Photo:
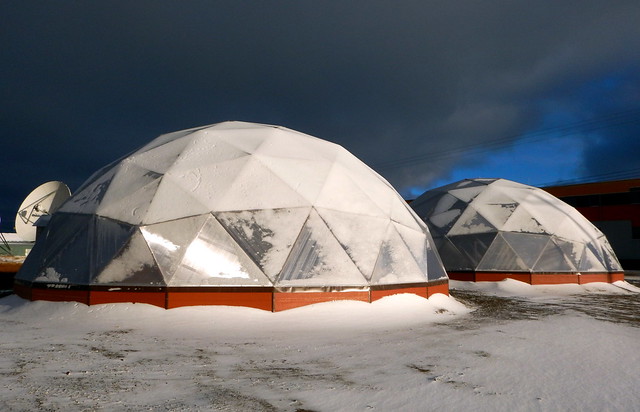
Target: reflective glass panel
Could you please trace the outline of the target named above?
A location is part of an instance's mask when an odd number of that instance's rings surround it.
[[[366,279],[316,212],[312,210],[306,223],[302,229],[295,243],[278,279],[277,285],[286,286],[310,286],[367,285]]]
[[[39,282],[64,283],[68,283],[78,285],[88,285],[89,281],[90,265],[89,225],[86,224],[76,232],[73,237],[66,242],[46,264],[43,264],[38,276],[35,280]]]
[[[114,257],[96,277],[92,283],[97,285],[102,284],[148,285],[149,286],[165,286],[165,281],[161,273],[142,234],[137,230],[135,230],[125,247]]]
[[[272,283],[246,254],[215,218],[210,216],[196,237],[187,247],[181,262],[169,284],[173,286],[262,286],[271,285]]]
[[[581,272],[606,272],[607,269],[603,262],[594,253],[593,249],[589,246],[585,246],[584,250],[578,269]]]
[[[423,282],[428,280],[426,264],[419,266],[406,245],[394,227],[390,226],[385,240],[382,244],[371,281],[371,285]]]
[[[505,240],[522,260],[528,269],[532,270],[545,247],[549,241],[549,236],[524,233],[501,232],[501,235]]]
[[[475,265],[466,254],[463,254],[457,247],[452,244],[448,238],[444,238],[439,244],[437,240],[438,252],[446,269],[450,271],[465,270],[475,270]]]
[[[91,263],[91,279],[94,279],[103,268],[124,248],[135,229],[133,226],[101,217],[95,216],[93,222],[92,238]]]
[[[527,271],[528,267],[516,253],[502,237],[499,233],[485,254],[483,258],[477,267],[478,270],[495,271]]]
[[[371,277],[379,253],[380,247],[386,235],[389,224],[391,224],[388,218],[382,218],[371,216],[359,215],[318,208],[317,211],[345,250],[361,271],[367,278]]]
[[[174,275],[188,247],[197,235],[204,224],[211,215],[207,214],[205,215],[195,216],[141,227],[141,231],[167,283],[169,283]]]
[[[39,243],[44,241],[45,249],[42,256],[43,261],[42,266],[48,265],[48,262],[56,258],[59,253],[71,243],[76,236],[81,232],[87,230],[92,219],[92,215],[71,214],[61,213],[54,213],[46,229],[46,238],[42,239],[37,239]]]
[[[241,248],[245,251],[270,279],[275,280],[282,268],[312,208],[289,208],[285,209],[276,209],[213,213]]]
[[[429,281],[435,280],[448,277],[445,268],[435,247],[428,243],[426,244],[427,268],[427,276]]]
[[[427,235],[422,231],[418,231],[407,228],[405,226],[394,223],[393,225],[404,242],[409,251],[418,265],[422,273],[427,273]]]
[[[575,271],[575,268],[566,259],[562,250],[549,237],[549,240],[533,269],[536,272],[564,272]]]
[[[441,213],[433,215],[428,217],[427,222],[431,230],[434,230],[445,235],[449,230],[455,223],[462,212],[462,209],[452,209]]]
[[[456,248],[468,257],[474,269],[483,258],[486,251],[498,233],[488,233],[486,234],[480,234],[460,236],[449,236],[449,239]]]
[[[575,270],[577,270],[583,255],[584,249],[584,243],[574,242],[568,241],[554,237],[554,241],[560,248],[563,252],[568,261],[569,261]]]

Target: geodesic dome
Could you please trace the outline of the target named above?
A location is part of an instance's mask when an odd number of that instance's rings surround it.
[[[461,280],[501,280],[508,277],[532,283],[583,283],[597,281],[609,282],[623,279],[622,269],[604,234],[575,209],[543,190],[504,179],[466,179],[461,181],[427,191],[411,203],[414,210],[427,224],[450,278]]]
[[[55,214],[16,278],[16,292],[30,298],[77,300],[88,304],[121,301],[147,302],[166,307],[201,304],[223,304],[253,306],[273,311],[325,300],[352,299],[369,301],[401,291],[424,295],[448,291],[446,274],[434,248],[427,228],[386,181],[344,149],[332,143],[280,127],[238,122],[229,122],[162,135],[140,149],[94,173]]]

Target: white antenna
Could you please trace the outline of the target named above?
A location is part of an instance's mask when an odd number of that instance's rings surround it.
[[[15,223],[16,231],[19,237],[26,241],[35,241],[36,235],[36,228],[34,224],[39,217],[52,214],[56,210],[70,197],[70,190],[64,183],[57,181],[50,181],[39,186],[30,193],[21,204],[16,217]]]

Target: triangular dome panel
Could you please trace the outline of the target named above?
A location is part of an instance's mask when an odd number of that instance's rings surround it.
[[[118,284],[129,285],[162,286],[166,285],[164,278],[144,238],[138,229],[136,230],[131,237],[126,245],[120,252],[93,280],[91,284],[100,285]]]
[[[311,203],[303,197],[260,161],[258,157],[252,155],[245,165],[238,173],[230,188],[222,194],[220,199],[212,205],[212,211],[216,212],[246,210],[250,210],[306,207],[310,207]]]
[[[248,156],[249,153],[216,137],[214,132],[209,136],[206,131],[200,131],[188,144],[169,168],[170,171],[177,175],[181,172],[185,172],[202,167],[208,167],[214,164],[225,162]]]
[[[445,268],[450,271],[466,271],[475,270],[475,264],[466,254],[462,252],[451,242],[449,238],[446,237],[442,238],[438,238],[434,239],[434,243],[436,246]]]
[[[307,286],[323,287],[328,286],[363,286],[367,284],[366,280],[357,267],[317,213],[312,210],[289,256],[277,281],[276,286],[284,287]]]
[[[46,229],[46,238],[39,238],[37,244],[43,244],[45,249],[41,257],[41,266],[45,266],[60,253],[63,249],[67,247],[79,233],[92,224],[93,215],[79,215],[63,213],[55,213],[52,217]]]
[[[503,228],[506,223],[516,209],[518,204],[512,203],[487,203],[483,204],[473,205],[478,211],[490,224],[498,229]]]
[[[336,156],[340,149],[337,145],[314,138],[310,136],[301,134],[283,129],[273,128],[265,133],[265,142],[257,148],[253,153],[266,156],[294,159],[317,160],[321,159],[332,162],[335,160]],[[300,140],[304,141],[303,145],[300,144]]]
[[[608,269],[598,256],[596,256],[591,248],[587,246],[585,246],[578,268],[579,272],[607,272]]]
[[[450,236],[466,235],[475,234],[497,232],[497,228],[494,226],[486,219],[474,208],[470,204],[464,211],[449,231]]]
[[[487,250],[497,235],[497,231],[491,233],[482,233],[470,235],[454,236],[448,236],[448,238],[455,247],[466,256],[475,269],[482,259]]]
[[[91,253],[89,239],[89,233],[92,226],[90,220],[86,225],[79,227],[72,237],[68,238],[60,250],[43,264],[40,273],[34,280],[35,282],[88,284],[91,270],[90,261],[89,257]]]
[[[501,232],[501,235],[509,245],[522,260],[528,270],[532,270],[549,241],[549,237],[544,235],[538,235],[525,233]]]
[[[209,217],[196,237],[187,247],[179,266],[170,281],[169,286],[269,286],[273,284],[268,278],[245,253],[222,226],[213,216]]]
[[[214,215],[241,247],[245,251],[270,279],[274,280],[281,271],[301,230],[311,211],[311,208],[289,208],[285,209],[274,209],[234,212],[219,212]]]
[[[378,257],[371,281],[371,285],[380,285],[427,282],[427,275],[416,261],[393,225],[389,225],[386,237],[380,249],[380,253]]]
[[[556,237],[553,240],[563,252],[564,255],[568,262],[574,267],[576,271],[581,261],[584,249],[584,243],[571,241],[567,241]]]
[[[96,210],[97,215],[109,218],[134,225],[141,224],[145,218],[149,207],[156,194],[158,186],[162,182],[160,177],[155,176],[135,179],[127,185],[116,185],[119,189],[125,187],[130,187],[129,193],[124,193],[120,190],[115,194],[116,190],[109,190],[104,200]]]
[[[521,205],[519,205],[513,212],[501,230],[517,233],[547,234],[550,234],[547,230],[529,211],[529,210]]]
[[[388,229],[390,223],[389,219],[363,215],[357,215],[333,210],[329,209],[317,208],[319,214],[326,223],[328,227],[366,278],[370,279],[372,275],[379,251]]]
[[[162,146],[166,144],[174,142],[184,138],[200,130],[207,128],[211,126],[202,126],[189,129],[168,133],[161,135],[147,144],[143,146],[139,149],[132,153],[132,156],[144,153],[148,151]]]
[[[91,214],[95,213],[100,204],[117,172],[118,172],[121,166],[117,165],[110,169],[106,170],[104,174],[96,177],[91,184],[83,186],[57,210],[61,212]]]
[[[183,192],[187,193],[190,198],[196,199],[205,211],[209,211],[218,210],[218,205],[229,192],[238,191],[234,187],[239,176],[251,161],[250,157],[246,156],[235,159],[189,170],[177,170],[168,172],[165,176],[164,180],[170,179]],[[168,191],[164,193],[169,196],[175,196],[172,192]],[[246,196],[250,196],[250,193],[245,193]],[[162,204],[167,200],[162,199]]]
[[[145,226],[141,227],[140,230],[146,241],[167,283],[169,283],[185,254],[187,249],[202,228],[206,221],[210,218],[210,214],[204,214]]]
[[[420,231],[412,229],[394,222],[393,225],[413,257],[422,273],[427,273],[427,265],[428,239],[425,235],[424,231],[420,230]]]
[[[227,129],[222,133],[218,131],[221,130],[217,128],[209,133],[215,133],[217,139],[237,148],[238,149],[247,153],[255,153],[258,149],[267,139],[270,132],[266,132],[258,128],[253,127],[249,128]],[[247,133],[247,129],[251,129],[252,133]]]
[[[616,272],[622,271],[623,269],[618,260],[611,246],[606,237],[603,234],[599,239],[598,243],[600,246],[602,251],[603,259],[609,271]]]
[[[510,245],[499,233],[482,258],[477,267],[477,271],[529,271],[527,266]]]
[[[399,196],[395,191],[390,188],[387,182],[374,171],[342,149],[338,154],[336,164],[334,167],[338,176],[349,176],[352,182],[358,187],[360,192],[365,194],[382,212],[385,216],[391,216],[393,211],[392,207],[395,203],[393,198]]]
[[[538,192],[532,191],[530,195],[526,198],[524,202],[519,205],[519,209],[522,208],[526,209],[534,218],[537,221],[542,225],[547,233],[556,233],[556,229],[561,226],[563,222],[567,219],[567,214],[553,204],[548,197]]]
[[[391,210],[391,218],[394,222],[415,230],[425,231],[425,225],[423,221],[418,218],[412,210],[407,208],[406,201],[402,199],[399,195],[395,196],[390,196]]]
[[[261,155],[255,155],[272,173],[294,190],[307,201],[309,206],[315,203],[319,195],[327,183],[327,178],[334,165],[330,162],[325,160],[310,160],[279,158]]]
[[[443,193],[441,197],[438,198],[431,210],[425,210],[424,212],[428,213],[429,216],[437,215],[448,212],[452,210],[459,210],[461,214],[463,210],[468,205],[465,203],[462,204],[463,207],[454,207],[454,205],[459,204],[460,200],[456,197],[448,193]],[[414,201],[418,203],[418,200]]]
[[[490,184],[492,185],[485,186],[483,191],[473,200],[474,205],[487,204],[516,204],[520,203],[514,198],[514,189],[505,187],[497,184]]]
[[[439,233],[443,235],[449,232],[450,229],[455,223],[462,213],[462,209],[453,209],[437,214],[429,216],[428,218],[430,226],[434,228],[433,231]]]
[[[174,163],[184,149],[189,143],[189,139],[178,139],[176,140],[172,140],[162,145],[147,151],[137,153],[129,157],[128,161],[140,167],[163,175]]]
[[[134,226],[102,217],[95,216],[91,237],[93,238],[93,246],[91,249],[91,279],[94,279],[114,257],[120,253],[123,248],[127,245],[129,239],[135,231]]]
[[[179,182],[174,181],[171,175],[167,174],[163,178],[160,183],[153,199],[148,207],[146,214],[141,224],[146,225],[178,219],[188,216],[207,214],[210,210],[201,200],[192,196],[193,192],[187,191],[183,185]]]
[[[342,165],[334,164],[327,176],[321,191],[315,202],[315,206],[327,209],[342,210],[342,211],[377,217],[382,217],[389,216],[389,212],[385,212],[376,205],[368,194],[362,190],[360,185],[352,179],[348,171]]]
[[[464,202],[469,203],[481,193],[485,188],[485,186],[475,186],[465,187],[457,189],[453,189],[448,192],[451,195]]]
[[[536,272],[547,272],[551,273],[558,272],[568,272],[575,271],[575,266],[568,261],[560,247],[550,238],[541,255],[534,266],[533,270]]]

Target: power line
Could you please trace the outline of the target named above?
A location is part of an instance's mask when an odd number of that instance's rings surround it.
[[[608,115],[556,127],[539,130],[535,132],[504,137],[473,145],[466,145],[444,150],[397,159],[372,165],[375,169],[380,170],[397,168],[462,154],[479,154],[508,146],[518,145],[562,137],[578,132],[587,133],[615,126],[640,122],[640,109],[612,113]]]
[[[585,176],[579,178],[543,183],[533,185],[537,187],[560,186],[575,184],[590,183],[611,180],[621,180],[635,178],[640,178],[640,168],[636,168],[632,169],[620,170],[600,174]]]

